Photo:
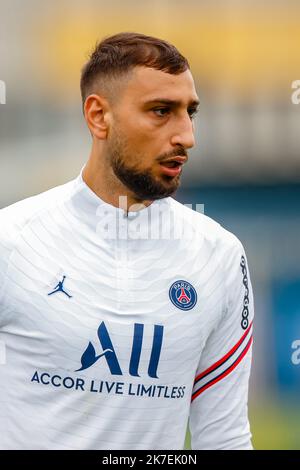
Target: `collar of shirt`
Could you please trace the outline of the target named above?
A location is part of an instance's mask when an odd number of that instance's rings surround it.
[[[99,234],[118,239],[126,238],[133,239],[161,238],[161,230],[169,218],[167,213],[170,213],[170,198],[166,198],[154,201],[152,204],[140,210],[127,212],[123,209],[114,206],[102,200],[85,182],[82,177],[83,167],[79,175],[74,181],[73,193],[70,200],[70,208],[73,213],[75,212],[77,216]]]

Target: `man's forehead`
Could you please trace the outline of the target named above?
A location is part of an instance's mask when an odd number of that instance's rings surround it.
[[[136,67],[133,72],[130,80],[129,80],[126,92],[133,97],[135,97],[144,102],[155,101],[158,97],[177,101],[186,101],[190,102],[194,101],[198,101],[198,97],[195,88],[193,77],[189,69],[177,75],[146,67]]]

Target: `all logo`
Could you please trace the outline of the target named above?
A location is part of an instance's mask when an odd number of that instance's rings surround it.
[[[76,372],[84,370],[94,365],[99,359],[104,358],[106,361],[112,375],[123,375],[116,352],[106,326],[104,322],[102,322],[99,327],[97,332],[99,340],[103,350],[101,354],[97,355],[93,345],[90,341],[81,358],[81,368],[77,369]],[[129,373],[131,376],[140,377],[139,372],[139,366],[143,343],[144,328],[143,324],[136,323],[134,326],[131,355],[129,363]],[[152,378],[158,378],[157,371],[161,352],[163,337],[164,327],[160,325],[154,325],[152,345],[148,368],[148,375]]]
[[[172,284],[169,290],[169,296],[172,303],[178,308],[182,310],[190,310],[196,305],[197,301],[197,294],[195,289],[189,282],[182,280],[178,280]]]

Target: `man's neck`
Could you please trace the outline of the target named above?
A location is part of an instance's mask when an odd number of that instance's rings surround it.
[[[115,207],[123,209],[125,211],[138,211],[150,205],[154,201],[150,200],[146,200],[142,201],[136,198],[117,178],[114,174],[111,168],[105,168],[103,164],[95,164],[92,158],[90,158],[84,168],[82,175],[84,181],[95,194],[105,202]]]

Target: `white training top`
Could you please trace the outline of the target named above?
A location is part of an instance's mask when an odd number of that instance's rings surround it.
[[[236,237],[209,218],[169,198],[162,199],[137,212],[126,212],[102,201],[83,181],[81,173],[75,180],[0,210],[0,449],[183,449],[188,420],[194,449],[252,449],[247,412],[248,383],[251,363],[253,300],[250,280],[243,247]]]

